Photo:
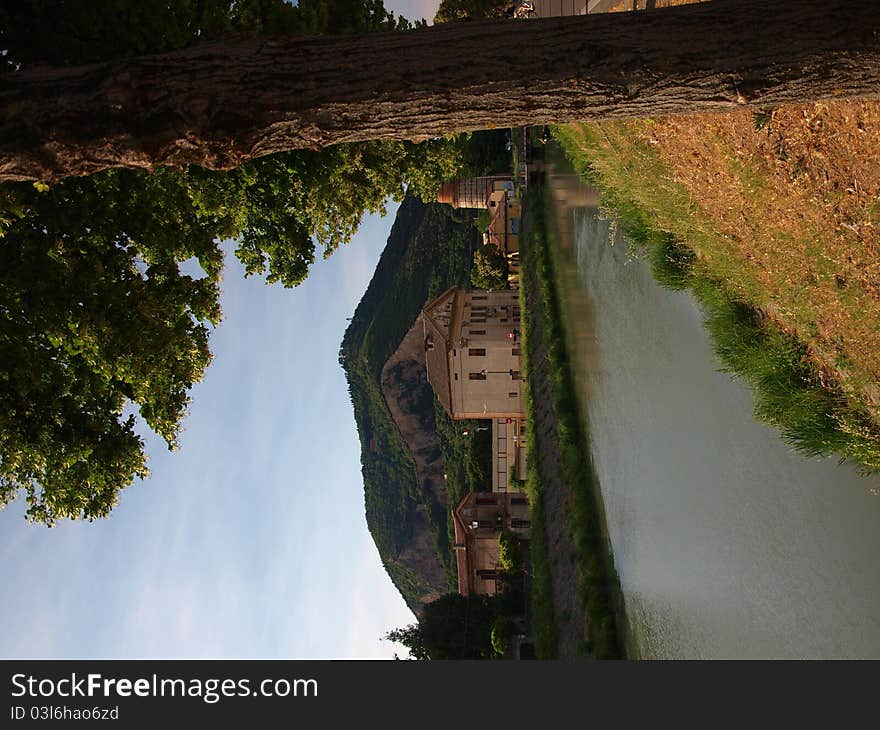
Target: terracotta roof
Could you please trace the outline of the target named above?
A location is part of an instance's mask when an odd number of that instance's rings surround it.
[[[457,580],[457,588],[460,595],[467,596],[470,592],[470,571],[468,563],[469,556],[472,555],[473,545],[465,535],[463,540],[460,544],[457,539],[455,552],[456,556]]]
[[[469,492],[452,511],[453,517],[455,540],[455,548],[457,567],[458,589],[459,594],[464,596],[469,595],[470,591],[469,577],[471,572],[468,565],[468,558],[472,553],[474,547],[469,538],[470,534],[462,522],[459,511],[470,496]]]
[[[449,354],[452,348],[450,330],[454,324],[455,299],[457,292],[456,287],[450,287],[439,296],[424,306],[421,316],[424,327],[426,368],[428,381],[431,385],[439,401],[450,416],[452,415],[451,389],[449,367]],[[451,304],[451,316],[440,316],[441,312],[448,308]]]
[[[455,182],[448,182],[440,185],[437,197],[437,202],[454,205],[455,201]]]

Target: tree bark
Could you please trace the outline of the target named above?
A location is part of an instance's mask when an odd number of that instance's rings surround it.
[[[113,167],[153,168],[158,165],[197,164],[221,170],[273,152],[377,138],[422,139],[457,131],[602,118],[722,111],[747,104],[761,106],[818,99],[880,95],[880,13],[875,0],[804,0],[785,2],[715,0],[708,3],[645,12],[510,21],[503,19],[455,22],[405,33],[382,33],[353,37],[230,37],[170,53],[69,69],[45,67],[0,75],[0,181],[57,179]]]

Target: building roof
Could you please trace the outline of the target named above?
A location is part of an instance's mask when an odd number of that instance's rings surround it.
[[[487,230],[489,242],[495,245],[506,255],[507,253],[507,220],[508,214],[506,202],[507,200],[507,195],[506,191],[496,191],[502,193],[501,199],[502,205],[496,206],[493,210]],[[499,236],[498,228],[500,224],[501,231]]]
[[[424,327],[426,368],[428,381],[447,413],[452,414],[451,388],[449,366],[449,354],[452,348],[452,334],[455,324],[457,287],[450,287],[435,299],[425,305],[421,315]]]
[[[453,516],[455,540],[455,550],[457,566],[458,592],[464,596],[469,595],[470,591],[469,579],[470,573],[468,565],[469,552],[474,548],[468,545],[469,534],[462,522],[458,512],[460,505],[453,510]]]

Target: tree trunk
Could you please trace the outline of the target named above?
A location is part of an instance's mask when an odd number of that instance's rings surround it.
[[[719,111],[747,104],[761,106],[826,98],[880,95],[880,11],[875,0],[804,0],[785,2],[715,0],[710,3],[643,12],[512,21],[503,19],[455,22],[405,33],[379,33],[365,36],[308,38],[235,36],[170,53],[70,69],[44,67],[0,76],[0,180],[52,180],[118,166],[147,168],[193,163],[216,169],[230,168],[252,158],[284,150],[379,138],[422,139],[448,132],[601,118]]]

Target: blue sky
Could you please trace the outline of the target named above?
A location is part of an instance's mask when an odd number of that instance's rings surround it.
[[[215,360],[194,390],[178,451],[170,454],[158,438],[147,439],[151,477],[126,489],[109,519],[91,523],[63,523],[52,530],[24,523],[22,503],[0,512],[0,581],[8,588],[0,612],[5,630],[0,637],[0,657],[294,657],[299,658],[388,657],[401,648],[379,639],[387,630],[414,620],[384,571],[366,527],[358,442],[345,380],[337,359],[342,334],[371,277],[397,209],[394,203],[385,219],[367,216],[354,240],[327,260],[315,263],[305,284],[291,290],[243,277],[241,265],[227,252],[222,297],[224,320],[211,337]]]
[[[423,18],[431,23],[440,3],[440,0],[392,0],[384,2],[385,7],[398,15],[413,21]]]

